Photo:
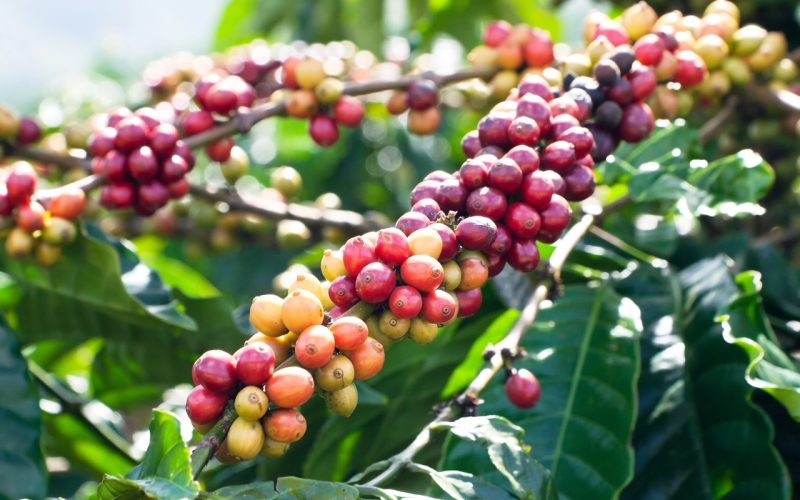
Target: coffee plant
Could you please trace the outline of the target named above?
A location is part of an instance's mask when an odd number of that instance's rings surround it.
[[[0,496],[101,498],[790,498],[800,479],[800,364],[796,165],[800,165],[800,57],[782,31],[768,31],[729,0],[715,0],[686,13],[637,2],[610,15],[592,11],[581,24],[582,43],[568,45],[544,27],[552,15],[534,4],[514,7],[521,22],[483,21],[480,40],[455,6],[431,13],[414,46],[396,36],[384,45],[383,57],[350,41],[275,43],[234,34],[243,15],[271,30],[292,19],[288,10],[239,12],[245,2],[232,2],[220,32],[225,50],[208,56],[178,55],[150,63],[142,74],[137,102],[69,117],[58,126],[0,108],[2,265],[0,284],[3,395],[1,399]],[[468,51],[459,68],[447,68],[430,36],[450,30]],[[316,23],[342,21],[324,6],[310,4]],[[482,18],[503,16],[488,5],[476,8]]]

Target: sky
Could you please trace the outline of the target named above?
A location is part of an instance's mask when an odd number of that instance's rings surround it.
[[[71,78],[84,74],[97,66],[98,61],[110,60],[137,75],[150,60],[182,50],[205,52],[210,48],[217,21],[227,0],[69,0],[38,0],[32,1],[0,0],[0,31],[3,35],[0,51],[0,102],[17,107],[27,105],[60,87]]]

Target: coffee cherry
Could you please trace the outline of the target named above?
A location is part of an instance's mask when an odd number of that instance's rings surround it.
[[[137,196],[137,209],[141,209],[145,212],[153,212],[166,204],[169,200],[170,194],[165,185],[159,182],[151,182],[146,184],[141,184],[138,189]]]
[[[441,182],[435,194],[434,198],[444,212],[453,211],[458,211],[462,210],[468,195],[468,192],[460,180],[452,177]]]
[[[525,176],[522,183],[521,194],[523,200],[529,205],[538,209],[542,209],[548,205],[555,190],[555,188],[548,173],[540,171],[536,171]]]
[[[450,261],[443,264],[444,278],[443,287],[448,291],[452,291],[456,289],[461,282],[461,270],[458,263],[455,261]]]
[[[365,302],[374,304],[384,302],[390,295],[396,283],[396,278],[394,270],[387,265],[381,262],[373,262],[365,266],[357,275],[355,285],[358,296]]]
[[[408,335],[413,342],[421,344],[427,344],[434,341],[438,333],[438,325],[419,318],[413,318],[411,322]]]
[[[594,139],[590,131],[584,127],[572,127],[559,135],[558,140],[567,142],[573,145],[576,157],[579,158],[583,157],[590,153],[594,144]]]
[[[580,109],[574,99],[570,96],[565,94],[552,100],[548,103],[553,117],[566,114],[578,118],[580,117]]]
[[[596,64],[593,71],[593,76],[601,86],[606,87],[612,86],[620,79],[621,73],[619,68],[613,60],[609,59],[603,59]]]
[[[219,139],[207,145],[204,150],[209,158],[210,159],[217,162],[226,162],[230,157],[231,151],[235,143],[234,139],[230,137]]]
[[[298,84],[305,89],[312,89],[322,82],[326,75],[322,62],[315,59],[307,58],[298,61],[294,67],[294,75]]]
[[[441,264],[435,259],[426,255],[412,255],[401,265],[400,274],[403,282],[414,287],[421,292],[429,292],[439,287],[444,282],[444,271]]]
[[[228,115],[236,109],[238,102],[238,97],[236,92],[233,87],[229,77],[221,80],[211,85],[203,94],[202,100],[204,107],[210,111],[223,115]]]
[[[515,202],[510,205],[504,219],[505,223],[510,231],[517,237],[525,239],[531,239],[535,237],[541,226],[541,219],[539,213],[533,208],[525,203]]]
[[[546,146],[542,154],[542,166],[547,169],[551,169],[557,172],[563,172],[569,169],[575,161],[576,157],[574,146],[569,142],[562,140],[558,140]]]
[[[433,199],[441,181],[429,180],[423,180],[415,186],[410,195],[410,202],[412,206],[421,201],[428,199]]]
[[[318,144],[325,147],[333,145],[338,141],[339,135],[338,127],[335,120],[331,116],[324,114],[317,114],[310,118],[309,127],[309,133],[312,139]]]
[[[387,110],[390,114],[394,115],[398,115],[403,113],[408,110],[407,92],[397,90],[392,93],[388,100],[386,104]]]
[[[506,115],[494,113],[490,113],[482,118],[478,125],[479,138],[481,143],[484,147],[493,145],[505,149],[510,145],[508,134],[508,129],[514,117]]]
[[[352,363],[345,355],[334,355],[330,361],[316,371],[315,378],[316,385],[325,391],[332,392],[343,388],[353,383],[355,374]]]
[[[643,64],[649,66],[657,66],[660,62],[665,49],[664,43],[660,37],[654,33],[650,33],[645,35],[636,42],[633,47],[637,60]]]
[[[416,317],[422,309],[422,297],[419,291],[415,287],[402,285],[395,288],[392,292],[389,298],[388,304],[391,311],[396,317],[401,318],[410,319]]]
[[[480,308],[482,304],[482,292],[480,288],[473,288],[473,289],[465,291],[460,290],[455,292],[456,297],[458,304],[458,317],[466,317],[474,315]]]
[[[245,384],[262,386],[272,376],[275,366],[275,355],[271,348],[265,343],[252,343],[241,348],[234,355],[236,362],[236,373],[239,380]]]
[[[31,117],[22,117],[19,122],[19,129],[16,135],[16,140],[23,145],[31,144],[40,140],[42,136],[42,132],[41,128],[35,119]]]
[[[437,230],[429,226],[418,230],[412,233],[407,240],[410,247],[411,254],[416,255],[427,255],[437,259],[440,257],[443,246],[443,242]]]
[[[620,105],[612,101],[606,101],[599,107],[595,116],[595,123],[600,127],[611,130],[616,129],[622,118],[622,109]]]
[[[507,197],[499,189],[487,187],[483,187],[471,192],[467,199],[466,205],[467,213],[474,216],[483,216],[493,220],[499,220],[505,214],[507,207]]]
[[[522,171],[523,175],[530,173],[539,169],[540,159],[536,150],[531,147],[524,145],[518,145],[507,152],[503,157],[505,159],[510,159],[518,165]]]
[[[321,271],[326,280],[333,282],[338,277],[346,275],[346,270],[344,266],[342,252],[337,250],[326,249],[323,253],[320,265]]]
[[[358,400],[358,392],[356,387],[353,383],[337,391],[327,392],[324,396],[328,407],[334,414],[345,417],[349,417],[353,412],[357,406]]]
[[[415,203],[412,207],[412,211],[421,213],[425,215],[430,221],[434,221],[442,212],[441,208],[435,200],[431,199],[421,199]]]
[[[499,224],[497,227],[497,232],[495,238],[486,250],[487,254],[492,254],[503,255],[508,251],[512,242],[512,235],[509,229],[503,224]]]
[[[150,147],[157,156],[164,158],[172,155],[179,138],[178,130],[173,125],[166,123],[159,123],[150,133]]]
[[[236,368],[235,369],[236,362],[232,355],[222,350],[211,350],[206,352],[197,359],[193,365],[192,370],[192,378],[195,384],[199,384],[212,391],[224,394],[230,392],[236,385],[237,381]]]
[[[463,163],[459,170],[461,180],[465,188],[469,190],[474,190],[483,186],[486,184],[488,177],[488,170],[485,166],[482,161],[472,158]]]
[[[279,408],[269,412],[263,423],[263,429],[268,438],[273,440],[286,443],[293,443],[298,441],[305,435],[307,428],[307,422],[304,416],[298,410],[291,408]]]
[[[300,334],[295,345],[295,355],[299,363],[304,367],[310,369],[319,368],[327,363],[332,357],[335,347],[335,341],[332,333],[327,327],[320,325],[314,325],[307,328]]]
[[[409,112],[407,124],[408,130],[412,133],[418,135],[427,135],[435,133],[441,122],[441,113],[437,107],[431,107],[423,110],[412,110]]]
[[[510,265],[514,268],[521,271],[526,272],[534,270],[538,265],[540,261],[540,254],[537,246],[534,240],[515,240],[506,256]]]
[[[554,116],[551,121],[547,136],[548,140],[556,140],[562,133],[571,128],[580,126],[581,122],[578,119],[571,115],[565,114]]]
[[[650,135],[654,128],[654,118],[651,108],[645,103],[634,103],[625,107],[619,129],[620,137],[627,142],[638,142],[644,139]]]
[[[614,85],[607,89],[607,95],[608,99],[622,106],[624,106],[634,101],[635,98],[632,85],[630,81],[624,78],[620,78]]]
[[[477,129],[469,132],[462,138],[461,145],[462,150],[466,157],[471,158],[477,155],[479,150],[481,149],[481,145]]]
[[[240,460],[239,458],[228,451],[227,440],[224,440],[217,449],[214,455],[217,460],[221,463],[227,465],[238,463]]]
[[[335,347],[341,350],[351,350],[356,348],[362,344],[367,338],[369,333],[368,328],[365,322],[359,318],[352,316],[345,316],[335,320],[329,328],[334,337]]]
[[[485,28],[483,36],[484,44],[490,47],[497,47],[503,43],[508,38],[512,31],[513,27],[508,21],[499,20],[490,22]]]
[[[371,378],[381,371],[383,367],[385,359],[385,353],[383,345],[374,338],[367,338],[362,344],[351,350],[344,352],[353,364],[356,380],[366,380]]]
[[[131,207],[135,199],[136,193],[134,186],[128,183],[113,183],[109,185],[101,188],[100,199],[101,204],[108,208],[115,208],[119,209]]]
[[[487,255],[487,260],[489,272],[489,276],[492,277],[498,275],[504,268],[506,263],[506,259],[505,255],[493,254]],[[509,243],[509,248],[510,250],[511,243]]]
[[[45,243],[41,243],[36,247],[35,254],[35,260],[36,264],[42,267],[51,267],[58,263],[61,257],[62,251],[61,247],[52,245]]]
[[[357,276],[362,269],[368,264],[376,261],[378,258],[375,251],[375,245],[370,241],[361,236],[356,236],[347,241],[343,248],[343,262],[348,274],[353,277]]]
[[[378,325],[381,333],[394,341],[398,341],[405,337],[408,331],[410,324],[410,320],[407,318],[401,318],[393,314],[391,310],[386,310],[379,316]]]
[[[582,201],[592,195],[595,189],[595,179],[593,170],[589,167],[581,165],[576,165],[563,177],[566,184],[566,192],[565,197],[571,201]]]
[[[435,230],[442,242],[442,248],[439,254],[438,260],[441,262],[446,262],[455,257],[458,251],[458,242],[454,231],[449,227],[441,223],[434,223],[429,226],[429,229]]]
[[[420,317],[424,320],[436,324],[443,324],[448,322],[456,316],[457,312],[457,304],[453,296],[449,293],[442,290],[434,290],[423,297],[423,305]]]
[[[131,176],[137,181],[141,183],[149,182],[154,179],[158,173],[158,161],[151,149],[147,146],[142,146],[132,151],[128,157],[128,170]]]
[[[471,216],[464,219],[457,225],[455,233],[460,244],[464,247],[471,250],[481,250],[489,246],[495,237],[497,229],[495,224],[491,219],[481,216]]]
[[[551,111],[546,100],[539,96],[534,94],[525,94],[520,99],[517,105],[517,109],[516,113],[517,117],[527,117],[532,119],[536,122],[541,134],[547,132],[550,126],[551,116]]]
[[[284,300],[281,310],[281,318],[285,326],[291,331],[297,333],[302,331],[311,326],[322,324],[324,317],[324,311],[320,300],[314,295],[304,290],[296,290],[288,295]]]
[[[559,234],[567,227],[571,219],[572,212],[567,201],[562,196],[555,194],[552,198],[550,203],[545,209],[540,212],[541,220],[541,229],[552,233]]]
[[[298,272],[296,275],[295,280],[288,288],[287,292],[290,293],[296,290],[304,290],[314,295],[322,301],[323,299],[323,290],[320,282],[313,274],[304,272]]]
[[[17,226],[30,233],[33,233],[44,228],[45,214],[45,210],[42,205],[35,201],[31,201],[17,207],[15,219]]]
[[[333,107],[333,115],[337,122],[347,127],[356,127],[361,123],[365,114],[364,104],[360,100],[355,97],[345,95],[340,98]]]
[[[45,221],[43,230],[41,236],[42,240],[46,243],[53,246],[60,246],[73,242],[77,235],[77,229],[74,223],[66,219],[58,217],[51,217]]]
[[[411,82],[408,87],[407,92],[407,99],[408,107],[413,110],[423,110],[435,106],[438,102],[438,89],[436,83],[429,79],[423,78]]]
[[[273,375],[266,384],[266,393],[270,401],[279,407],[290,408],[301,406],[309,400],[313,394],[314,390],[314,381],[312,375],[306,370],[300,367],[296,367],[292,366],[279,369],[275,371]]]
[[[398,218],[395,227],[402,231],[407,237],[417,230],[426,227],[431,224],[431,221],[424,215],[418,212],[412,212],[407,212]]]
[[[21,258],[29,256],[33,250],[35,242],[33,236],[22,228],[13,227],[6,238],[5,244],[6,252],[11,256],[15,258]]]
[[[707,74],[706,64],[700,56],[691,50],[681,50],[676,53],[677,67],[674,77],[677,82],[683,87],[689,88],[697,85],[701,83]]]
[[[239,417],[245,420],[252,421],[257,421],[265,415],[267,411],[269,402],[267,397],[261,388],[253,385],[249,385],[241,389],[237,394],[234,401],[235,409]]]
[[[488,264],[484,255],[478,252],[468,251],[462,253],[458,259],[461,275],[461,281],[457,288],[460,291],[466,291],[482,287],[488,279]]]
[[[541,396],[541,386],[537,378],[527,369],[515,370],[505,383],[505,388],[507,396],[511,403],[520,408],[529,408],[535,406],[538,402]]]
[[[657,85],[657,79],[653,68],[636,64],[627,77],[631,85],[634,97],[635,100],[640,101],[645,99],[653,93]]]
[[[227,403],[228,399],[227,395],[211,391],[201,385],[197,385],[190,392],[187,398],[185,406],[187,414],[192,421],[198,424],[210,424],[215,422],[220,418]]]
[[[511,158],[501,158],[489,168],[488,177],[488,185],[501,191],[508,194],[512,194],[516,192],[521,185],[523,174],[522,170]]]
[[[539,139],[540,131],[538,124],[534,119],[526,116],[519,116],[510,123],[508,131],[508,137],[511,143],[515,145],[525,145],[532,146]]]
[[[130,116],[121,120],[115,127],[117,131],[114,143],[116,148],[124,152],[128,152],[140,147],[146,145],[149,139],[149,129],[143,120],[137,116]]]
[[[271,337],[276,337],[285,334],[288,330],[281,318],[281,314],[283,303],[283,299],[275,295],[262,295],[254,298],[251,304],[249,316],[250,321],[259,332]]]
[[[162,164],[159,179],[165,183],[172,183],[181,180],[189,170],[189,166],[185,160],[180,155],[174,154],[165,160]],[[221,166],[223,174],[229,182],[234,181],[243,175],[241,162],[236,160],[231,155],[227,161],[223,162]],[[243,167],[246,173],[248,167],[245,163]],[[231,150],[231,154],[238,150],[235,148]]]
[[[270,176],[270,185],[288,199],[292,198],[299,194],[302,188],[302,178],[299,172],[295,169],[289,166],[282,166],[275,169]]]
[[[396,266],[402,264],[412,253],[408,238],[403,232],[396,228],[387,228],[379,231],[374,251],[375,255],[384,263],[391,266]]]
[[[281,457],[286,454],[291,444],[274,440],[268,437],[266,437],[261,451],[261,455],[270,458],[277,458]]]
[[[37,182],[37,176],[32,166],[26,162],[15,162],[10,173],[6,179],[6,188],[8,200],[13,204],[18,204],[28,201],[36,190]]]
[[[550,34],[546,31],[538,29],[533,29],[530,37],[525,44],[524,49],[524,54],[525,60],[528,66],[537,67],[545,67],[550,65],[554,59],[554,46]]]
[[[62,188],[59,193],[50,203],[49,209],[53,217],[58,217],[71,220],[75,219],[82,214],[86,204],[86,196],[84,191],[78,188]]]
[[[230,454],[241,460],[250,460],[256,457],[261,450],[265,439],[265,435],[260,422],[256,421],[250,421],[240,418],[235,419],[229,430],[225,441]]]
[[[328,291],[329,297],[336,306],[347,309],[353,306],[359,301],[359,297],[356,292],[356,287],[355,278],[348,276],[341,276],[335,279],[331,284]]]

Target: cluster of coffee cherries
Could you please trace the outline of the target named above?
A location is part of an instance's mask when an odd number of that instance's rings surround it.
[[[42,129],[38,122],[35,118],[27,116],[20,117],[12,110],[0,105],[0,140],[6,140],[13,141],[19,144],[24,145],[32,144],[38,142],[42,137]]]
[[[392,93],[386,103],[387,110],[394,115],[399,115],[408,111],[407,127],[410,132],[419,135],[433,134],[439,127],[441,120],[441,113],[437,106],[439,99],[438,87],[435,81],[429,78],[422,77],[412,81],[405,90],[399,90]]]
[[[316,143],[326,147],[335,144],[339,138],[339,125],[347,127],[357,127],[363,119],[365,112],[364,104],[356,97],[344,94],[345,84],[340,78],[327,74],[322,61],[311,57],[297,57],[291,56],[282,62],[282,82],[288,92],[280,94],[275,99],[283,99],[289,116],[296,118],[309,119],[309,134]]]
[[[179,137],[179,133],[175,126],[162,120],[148,107],[134,113],[126,108],[120,108],[109,115],[106,127],[96,131],[89,139],[88,152],[92,158],[91,165],[93,173],[105,176],[109,183],[100,190],[100,203],[108,209],[133,208],[139,215],[151,215],[166,204],[171,199],[179,199],[189,192],[189,183],[185,176],[193,168],[195,160],[192,151]]]
[[[329,283],[322,283],[311,273],[298,273],[285,298],[273,294],[254,297],[250,312],[250,321],[259,332],[250,338],[245,346],[232,355],[221,351],[209,351],[198,359],[193,368],[193,380],[197,385],[189,395],[186,405],[187,413],[199,432],[206,433],[222,416],[226,405],[233,399],[238,418],[234,421],[223,445],[217,453],[219,460],[249,460],[260,454],[272,457],[282,456],[292,443],[302,438],[306,430],[306,421],[297,409],[308,401],[316,390],[320,391],[332,413],[349,417],[358,403],[358,393],[354,381],[372,379],[383,367],[385,356],[383,345],[368,336],[368,325],[356,316],[348,316],[335,319],[324,311],[333,307],[328,297]]]
[[[74,221],[83,213],[86,203],[86,197],[83,191],[76,188],[60,190],[58,194],[47,202],[47,209],[42,203],[33,198],[37,185],[37,175],[32,165],[24,161],[17,161],[6,168],[7,175],[0,196],[0,217],[4,232],[7,231],[5,245],[7,253],[14,258],[23,258],[33,254],[37,263],[43,266],[51,266],[58,262],[62,251],[62,247],[76,239],[77,229]]]

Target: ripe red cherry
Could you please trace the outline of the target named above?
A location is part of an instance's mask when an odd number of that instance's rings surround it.
[[[598,24],[594,36],[594,40],[601,36],[604,36],[615,46],[625,45],[629,43],[629,37],[627,32],[621,24],[612,20],[604,20]]]
[[[136,189],[134,185],[129,183],[112,183],[102,188],[100,198],[101,202],[105,207],[113,209],[121,209],[131,207],[135,201]]]
[[[441,182],[436,192],[434,199],[440,206],[442,210],[446,212],[451,211],[459,211],[463,209],[468,193],[462,182],[458,179],[451,177]]]
[[[210,424],[215,422],[220,418],[228,400],[228,395],[218,393],[211,391],[200,385],[196,385],[190,392],[187,398],[185,406],[187,414],[193,423],[200,424]]]
[[[433,199],[438,188],[442,181],[440,181],[429,179],[427,180],[423,180],[416,185],[411,191],[410,202],[412,206],[423,199]]]
[[[112,127],[116,127],[116,126],[121,120],[130,116],[133,114],[129,109],[122,107],[116,109],[110,113],[107,120],[107,124]]]
[[[139,206],[147,210],[152,210],[154,211],[163,206],[169,201],[170,195],[169,191],[164,184],[157,182],[152,182],[140,185],[138,189],[137,200]]]
[[[41,127],[34,118],[25,116],[20,119],[19,128],[16,138],[19,143],[24,144],[31,144],[41,139],[42,133]]]
[[[333,108],[333,115],[337,122],[347,127],[355,127],[359,125],[363,119],[365,112],[364,104],[360,100],[353,96],[343,95],[336,103]]]
[[[458,252],[458,241],[455,232],[449,227],[441,223],[432,223],[429,227],[437,231],[442,241],[442,249],[438,259],[441,262],[446,262],[455,257]]]
[[[190,170],[194,167],[195,163],[195,158],[193,153],[190,147],[182,140],[178,140],[175,146],[173,153],[179,155],[186,161],[188,166]]]
[[[586,127],[571,127],[558,136],[558,140],[568,142],[573,145],[576,157],[581,158],[589,154],[594,146],[594,139],[591,132]]]
[[[17,206],[15,219],[18,227],[30,233],[40,230],[44,227],[45,215],[45,210],[42,205],[35,201],[29,201]]]
[[[539,213],[533,208],[525,203],[519,202],[515,202],[510,205],[505,216],[504,221],[508,228],[516,237],[520,238],[531,239],[535,237],[541,226],[541,219]]]
[[[506,259],[505,255],[493,254],[489,254],[487,257],[489,272],[489,277],[497,276],[504,268],[506,263]]]
[[[689,88],[699,84],[703,81],[707,72],[707,68],[702,58],[696,52],[689,50],[681,50],[676,53],[677,65],[677,69],[674,76],[675,80],[683,87]]]
[[[203,92],[203,103],[208,110],[223,115],[229,114],[236,109],[238,102],[238,96],[230,80],[227,77],[213,84]]]
[[[531,35],[524,47],[524,55],[526,63],[530,66],[535,67],[547,67],[554,59],[554,47],[553,42],[548,32],[538,29],[533,29]]]
[[[150,147],[156,155],[162,158],[172,155],[179,137],[178,131],[175,126],[167,123],[160,123],[150,131]]]
[[[494,239],[497,231],[496,225],[491,219],[481,216],[471,216],[463,219],[457,226],[455,233],[460,244],[465,248],[473,250],[481,250],[489,246]]]
[[[513,239],[510,231],[505,224],[497,224],[497,232],[495,238],[486,250],[487,253],[492,254],[503,255],[509,251]]]
[[[102,164],[103,166],[103,171],[111,182],[122,182],[130,180],[128,165],[128,160],[125,154],[115,149],[106,154],[103,158]]]
[[[479,136],[482,146],[488,146],[493,145],[502,148],[506,148],[510,145],[507,131],[513,117],[506,115],[495,113],[491,113],[480,120],[478,127]]]
[[[11,215],[13,211],[14,206],[8,198],[7,193],[0,192],[0,215],[5,216]]]
[[[155,155],[149,146],[142,146],[131,152],[128,157],[128,169],[131,176],[140,183],[144,183],[154,179],[158,173],[158,161]]]
[[[115,139],[115,147],[120,150],[126,152],[131,151],[139,147],[147,144],[149,137],[149,129],[143,120],[137,116],[130,116],[120,121],[116,126],[117,133]]]
[[[576,158],[574,146],[570,143],[566,141],[556,141],[545,147],[542,156],[542,164],[544,168],[554,170],[557,172],[563,172],[569,169],[573,164]]]
[[[521,185],[523,175],[522,170],[511,158],[501,158],[489,168],[488,179],[489,186],[493,187],[505,193],[510,194],[515,193]]]
[[[535,149],[529,146],[523,145],[518,145],[507,152],[503,157],[514,161],[520,168],[524,175],[539,169],[540,161],[539,155]]]
[[[567,114],[560,114],[551,119],[550,126],[547,136],[548,140],[556,140],[560,134],[573,127],[580,126],[580,121],[574,116]]]
[[[643,103],[634,103],[625,107],[619,129],[620,138],[628,142],[638,142],[648,137],[651,133],[655,126],[653,112],[647,104]]]
[[[346,309],[351,307],[359,301],[359,298],[356,292],[355,278],[348,276],[340,276],[333,281],[330,286],[328,291],[329,297],[335,305]]]
[[[339,131],[336,122],[331,116],[324,114],[316,114],[310,119],[309,126],[309,133],[313,140],[318,144],[325,147],[333,145],[338,141],[339,135]]]
[[[343,262],[346,270],[349,275],[354,277],[358,275],[361,270],[368,264],[376,261],[377,257],[375,251],[375,246],[371,241],[361,236],[356,236],[348,240],[345,244],[343,250]]]
[[[435,170],[426,174],[423,180],[439,181],[440,182],[452,178],[453,176],[452,174],[443,170]]]
[[[592,195],[595,189],[595,179],[593,170],[589,167],[577,164],[563,177],[566,184],[566,198],[571,201],[581,201]]]
[[[19,163],[13,169],[6,179],[6,188],[8,200],[13,204],[18,204],[27,200],[32,196],[36,189],[37,183],[37,177],[35,172],[29,164],[23,163]]]
[[[160,179],[165,182],[168,183],[174,182],[181,179],[189,171],[189,167],[185,160],[181,156],[174,154],[165,160],[162,164]]]
[[[80,188],[62,188],[61,192],[50,202],[49,210],[53,216],[72,220],[77,218],[83,211],[86,205],[86,194]]]
[[[212,160],[218,162],[223,162],[228,160],[232,149],[235,144],[235,140],[231,137],[227,137],[215,141],[207,145],[205,148],[206,155]]]
[[[396,283],[396,279],[394,270],[382,262],[373,262],[363,267],[356,277],[356,292],[362,300],[368,303],[380,303],[386,300],[390,295]]]
[[[352,350],[364,343],[368,336],[368,327],[364,321],[357,317],[353,316],[345,316],[335,320],[329,328],[334,337],[335,347],[341,350]]]
[[[220,393],[227,393],[234,389],[237,383],[236,362],[232,355],[222,350],[209,350],[202,355],[195,362],[192,368],[192,378],[195,384],[199,384],[212,391]]]
[[[149,135],[153,128],[154,128],[160,123],[160,119],[155,109],[151,107],[144,107],[136,111],[135,116],[140,117],[145,124]]]
[[[486,45],[490,47],[498,47],[505,41],[512,32],[513,26],[506,21],[500,20],[489,22],[489,24],[485,27],[483,38]]]
[[[665,47],[663,42],[660,36],[654,33],[650,33],[637,40],[633,47],[637,60],[643,64],[649,66],[657,66],[661,61]]]
[[[254,385],[259,386],[264,385],[271,376],[275,367],[275,355],[271,348],[266,344],[262,342],[254,342],[243,347],[234,354],[236,361],[236,373],[239,380],[246,385]]]
[[[506,256],[508,262],[513,268],[525,272],[533,271],[538,265],[540,261],[540,254],[537,246],[534,240],[515,240]]]
[[[478,312],[482,304],[482,292],[480,288],[475,288],[467,291],[456,291],[455,293],[458,304],[458,317],[466,317],[471,316]]]
[[[407,100],[409,108],[413,110],[424,110],[435,106],[438,102],[438,89],[435,82],[426,78],[422,78],[411,82],[408,87],[407,92]]]
[[[209,129],[214,126],[214,120],[212,114],[206,111],[191,111],[185,114],[182,121],[183,130],[186,136],[194,135]]]
[[[352,350],[345,352],[346,356],[352,361],[356,380],[366,380],[373,377],[382,370],[385,360],[385,351],[382,345],[378,341],[373,338],[367,338],[363,343]]]
[[[541,171],[535,171],[525,176],[523,180],[521,191],[521,196],[524,201],[531,206],[538,209],[542,209],[548,205],[555,190],[551,177],[547,172]],[[549,171],[557,175],[557,173]]]
[[[407,237],[403,232],[396,228],[388,228],[378,231],[377,242],[374,250],[376,255],[382,262],[391,266],[396,266],[402,264],[411,254],[411,249]]]
[[[579,107],[575,100],[569,95],[566,94],[553,99],[549,103],[551,114],[554,117],[565,114],[575,117],[576,119],[580,117],[581,112]]]
[[[511,143],[515,145],[525,145],[532,146],[539,138],[540,134],[540,130],[536,121],[532,118],[525,116],[518,116],[510,123],[508,131],[508,136]]]
[[[88,142],[88,149],[90,156],[97,157],[102,157],[114,148],[114,143],[116,136],[116,129],[112,127],[105,127],[93,133]]]
[[[477,155],[482,146],[480,142],[479,134],[477,130],[474,130],[467,133],[462,139],[461,144],[462,150],[466,157],[471,158]]]
[[[485,186],[488,178],[488,169],[482,161],[471,157],[462,164],[459,170],[460,177],[463,184],[468,190],[474,190],[483,186]]]
[[[483,187],[470,193],[466,203],[467,211],[470,215],[487,217],[493,220],[499,220],[505,214],[507,207],[507,196],[495,188]]]
[[[654,69],[648,66],[638,64],[635,65],[627,76],[627,78],[630,82],[634,97],[635,100],[640,101],[645,99],[653,93],[657,84],[657,80]]]
[[[172,199],[179,199],[189,193],[190,187],[189,181],[185,177],[170,183],[166,185]]]
[[[533,93],[528,93],[521,96],[517,104],[517,108],[516,113],[517,117],[525,116],[534,120],[540,129],[540,133],[545,132],[549,129],[552,115],[547,101],[543,98]]]
[[[415,318],[420,312],[422,308],[422,297],[419,291],[415,287],[403,285],[395,288],[390,295],[388,304],[390,309],[395,316],[402,319],[408,319]]]
[[[412,212],[407,212],[398,218],[395,227],[399,229],[407,236],[419,229],[426,227],[432,223],[429,218],[420,212],[410,211]]]
[[[554,194],[548,206],[540,212],[541,218],[541,229],[549,232],[559,234],[567,227],[571,219],[572,212],[566,199],[557,194]]]
[[[541,387],[540,383],[533,373],[526,369],[515,370],[505,383],[505,388],[508,399],[511,403],[520,408],[530,408],[536,405],[540,399],[541,395]]]
[[[422,199],[416,202],[412,207],[411,211],[421,213],[427,217],[430,221],[434,221],[442,212],[441,208],[435,200],[427,198],[428,199]]]
[[[400,269],[400,274],[403,282],[414,287],[422,292],[429,292],[439,287],[444,282],[444,270],[441,264],[435,259],[427,255],[411,255],[402,265]]]
[[[612,86],[606,92],[608,99],[622,106],[624,106],[632,102],[635,98],[632,85],[628,79],[621,78]]]
[[[519,95],[522,98],[527,95],[531,94],[541,98],[546,102],[549,101],[553,98],[553,94],[549,84],[541,75],[529,74],[524,76],[518,87]],[[523,102],[521,98],[519,102]]]
[[[431,323],[438,324],[442,324],[447,322],[457,315],[458,304],[452,295],[442,290],[434,290],[423,297],[423,304],[421,312],[422,319]]]

